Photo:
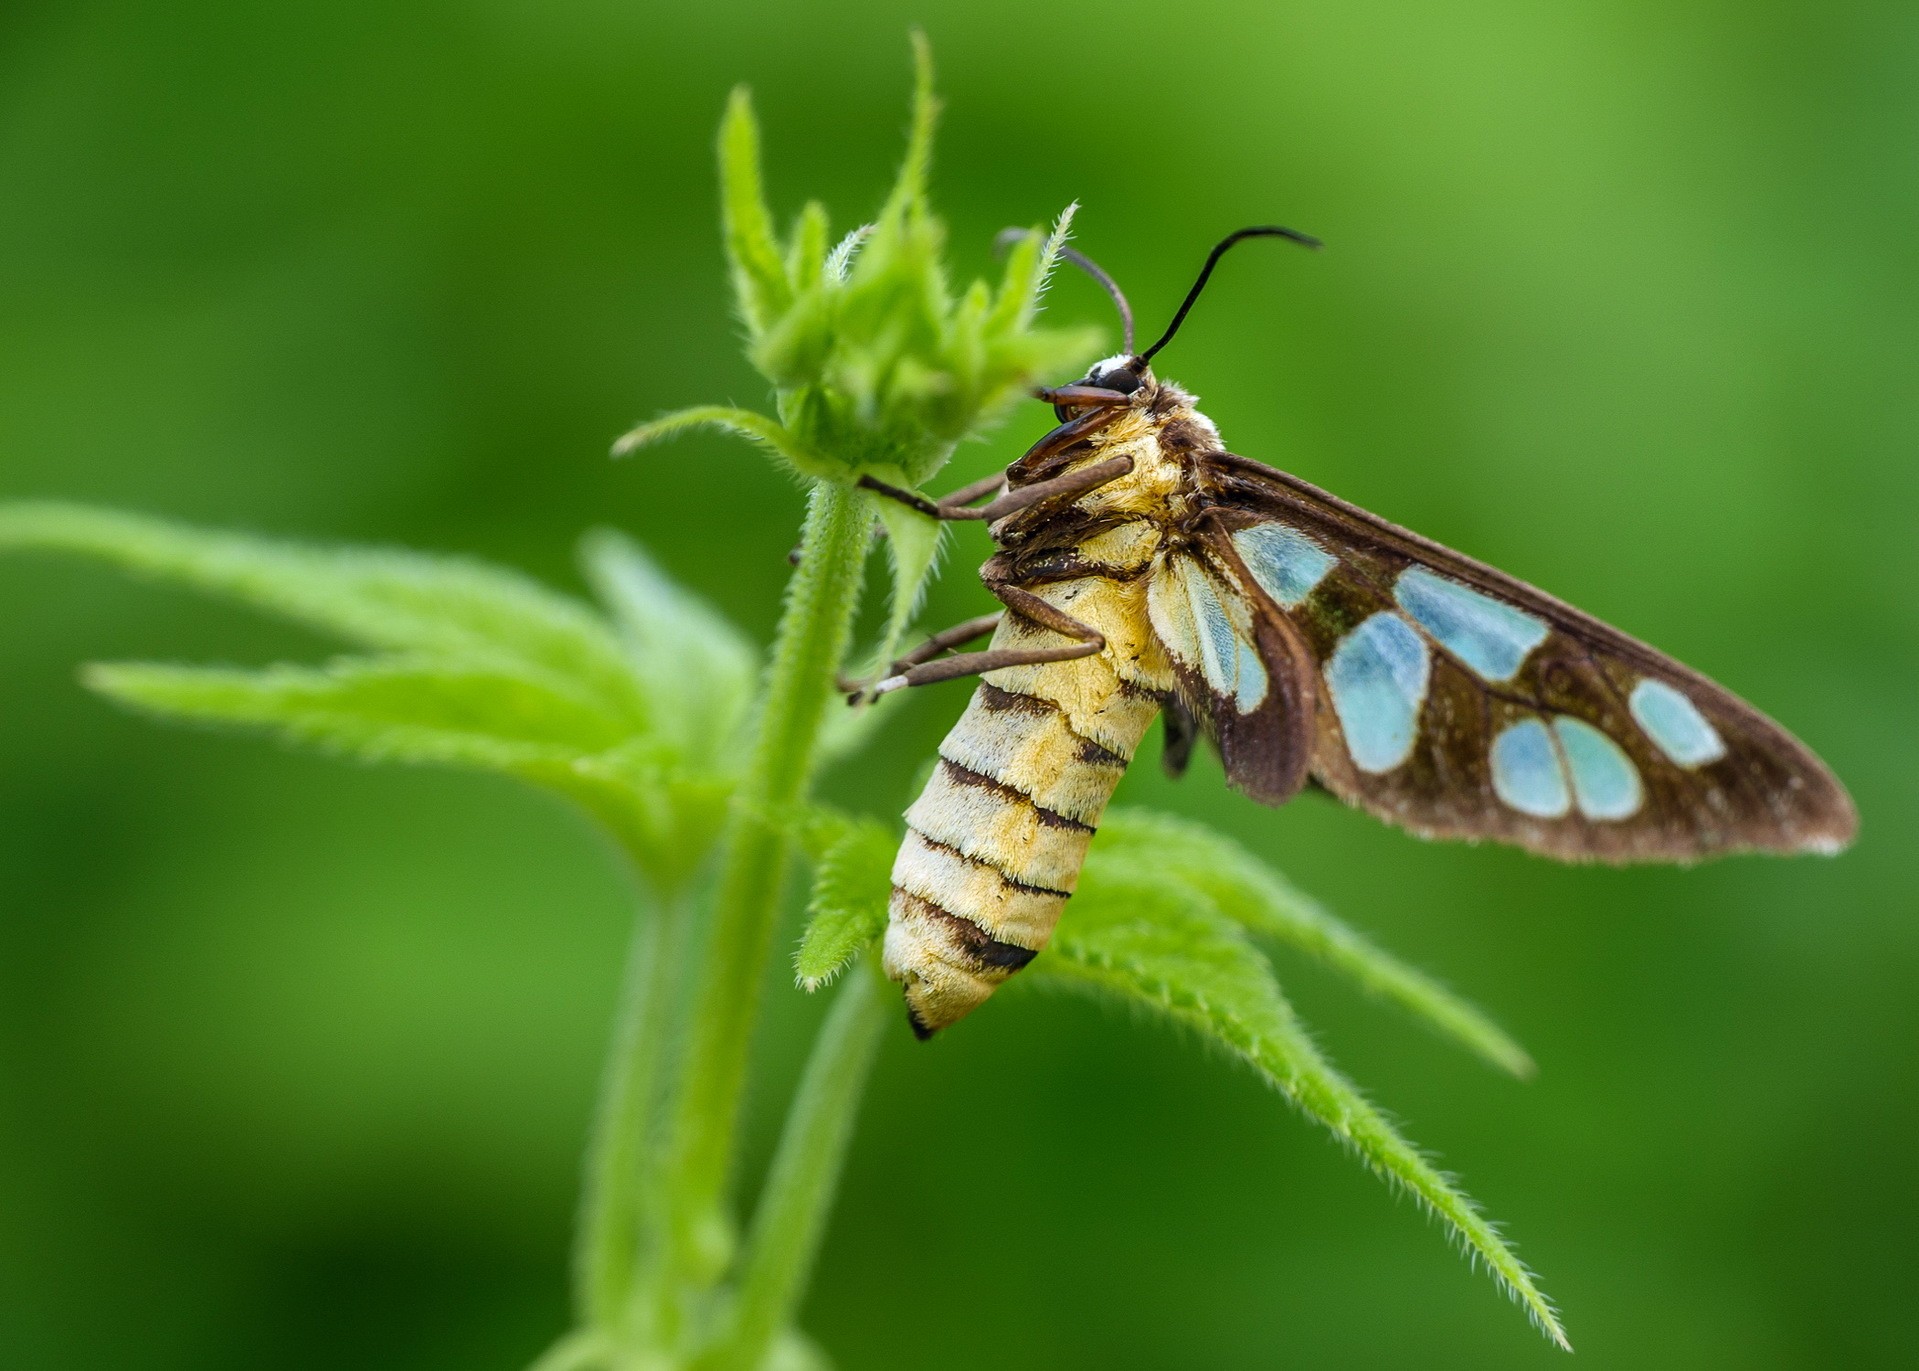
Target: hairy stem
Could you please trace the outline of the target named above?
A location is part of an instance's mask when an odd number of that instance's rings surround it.
[[[773,934],[792,857],[786,825],[810,783],[823,718],[849,640],[873,516],[865,494],[848,486],[823,482],[813,488],[802,543],[802,563],[791,581],[775,643],[756,743],[732,812],[701,957],[667,1164],[669,1305],[678,1305],[688,1292],[709,1288],[731,1260],[732,1236],[724,1206],[751,1038]]]
[[[805,1290],[836,1191],[863,1092],[888,1015],[889,1000],[879,976],[869,967],[856,966],[846,977],[816,1041],[792,1105],[749,1234],[731,1326],[718,1352],[699,1363],[703,1371],[755,1371],[763,1364],[776,1336],[790,1324]]]
[[[576,1317],[582,1327],[614,1331],[627,1311],[640,1248],[643,1215],[657,1207],[659,1196],[646,1193],[649,1153],[658,1146],[657,1128],[664,1056],[672,1033],[675,974],[687,913],[683,895],[636,917],[623,978],[618,1015],[587,1158],[574,1260]]]

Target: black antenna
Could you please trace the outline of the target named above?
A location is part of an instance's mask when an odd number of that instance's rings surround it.
[[[1316,250],[1323,246],[1320,240],[1298,231],[1279,226],[1256,226],[1242,229],[1230,234],[1213,248],[1193,285],[1163,335],[1135,359],[1142,364],[1149,363],[1152,357],[1171,341],[1204,288],[1217,263],[1227,250],[1242,240],[1257,237],[1280,237]]]
[[[1105,271],[1089,258],[1069,246],[1062,246],[1058,250],[1060,258],[1079,268],[1101,285],[1113,300],[1121,319],[1124,336],[1124,351],[1129,357],[1132,353],[1135,333],[1134,319],[1129,303],[1118,285]],[[1036,230],[1015,227],[1002,230],[995,240],[996,250],[1003,252],[1014,243],[1024,238],[1042,236]]]

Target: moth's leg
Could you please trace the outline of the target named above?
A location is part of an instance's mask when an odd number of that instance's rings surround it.
[[[991,634],[998,626],[1002,617],[1001,611],[968,620],[931,636],[919,646],[892,663],[888,675],[895,675],[932,660],[952,649]]]
[[[994,509],[1020,492],[1006,491],[999,499],[981,509],[971,508],[975,501],[1005,486],[1008,478],[1004,473],[977,481],[935,501],[915,492],[891,485],[869,475],[861,476],[858,486],[903,504],[928,517],[945,521],[992,520],[1055,492],[1050,490],[1007,508]],[[1119,411],[1112,407],[1094,408],[1063,423],[1041,438],[1015,465],[1028,469],[1056,455],[1113,421]],[[1070,387],[1057,391],[1036,392],[1042,397],[1079,390],[1116,398],[1098,403],[1110,406],[1130,399],[1118,392],[1101,391],[1096,388]],[[1113,478],[1105,475],[1097,484]]]
[[[943,501],[936,503],[917,493],[881,482],[870,476],[862,476],[858,484],[863,488],[904,504],[929,517],[945,521],[994,521],[1050,498],[1083,494],[1127,474],[1133,469],[1134,461],[1130,456],[1120,456],[1050,479],[1008,490],[986,505],[975,507]]]
[[[1009,468],[1009,476],[1015,472],[1023,474],[1036,473],[1079,442],[1115,422],[1126,411],[1118,406],[1092,409],[1063,422],[1043,436]]]
[[[1162,762],[1166,774],[1173,779],[1180,779],[1187,769],[1199,730],[1197,722],[1184,703],[1176,699],[1168,699],[1165,704],[1162,715],[1164,734]]]
[[[863,476],[859,483],[861,487],[908,506],[929,517],[946,521],[978,519],[980,514],[968,507],[984,497],[1001,491],[1006,483],[1005,473],[1001,472],[961,488],[935,501],[913,492],[880,481],[870,476]]]
[[[1096,654],[1104,649],[1107,641],[1101,631],[1070,616],[1031,592],[987,576],[987,588],[1011,610],[1049,629],[1078,641],[1072,646],[1040,649],[1000,648],[925,661],[875,683],[865,694],[870,699],[898,690],[1016,666],[1070,661]]]
[[[986,505],[965,512],[965,516],[992,522],[1047,499],[1084,494],[1130,473],[1136,464],[1131,456],[1118,456],[1048,480],[1010,489]]]
[[[881,681],[903,680],[916,669],[939,658],[952,649],[988,635],[996,629],[1003,616],[998,612],[965,621],[931,636],[917,647],[891,663]],[[882,690],[877,682],[853,682],[843,677],[838,680],[838,688],[848,696],[848,704],[856,705],[902,687],[895,685]],[[924,683],[917,678],[905,684]]]
[[[1007,477],[1002,471],[954,491],[940,498],[937,503],[944,508],[957,508],[970,505],[987,496],[996,494],[1004,489]]]

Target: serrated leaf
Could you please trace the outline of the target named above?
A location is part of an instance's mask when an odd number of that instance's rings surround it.
[[[368,760],[467,766],[518,773],[567,764],[583,756],[615,748],[628,737],[622,722],[555,681],[511,673],[489,665],[400,658],[342,659],[324,667],[278,666],[255,670],[131,663],[94,665],[84,672],[87,686],[117,701],[169,718],[265,730],[294,741]]]
[[[570,680],[636,729],[645,723],[645,706],[616,636],[588,607],[514,572],[464,559],[382,548],[331,548],[198,528],[128,513],[53,502],[30,502],[0,507],[0,547],[50,549],[89,555],[130,570],[217,593],[369,648],[487,658]]]
[[[1037,979],[1102,993],[1182,1024],[1244,1062],[1357,1153],[1377,1174],[1406,1190],[1438,1217],[1520,1303],[1551,1340],[1568,1347],[1554,1310],[1522,1263],[1463,1193],[1404,1138],[1316,1048],[1296,1018],[1263,957],[1236,923],[1206,897],[1191,889],[1169,890],[1161,881],[1121,872],[1101,874],[1090,865],[1048,951],[1025,973]]]
[[[615,531],[606,529],[591,531],[582,542],[582,561],[587,577],[611,613],[627,646],[632,670],[641,681],[659,734],[692,766],[721,766],[729,761],[760,672],[760,653],[722,614],[669,578],[636,542]]]
[[[247,730],[364,761],[442,766],[506,774],[574,800],[610,828],[657,890],[673,892],[691,878],[718,838],[733,785],[732,776],[693,770],[671,751],[632,737],[619,721],[567,688],[566,682],[502,670],[497,664],[392,657],[345,659],[321,667],[279,666],[253,670],[131,663],[94,665],[85,672],[86,685],[121,704],[171,720]]]
[[[1376,945],[1231,839],[1189,821],[1143,809],[1122,808],[1108,812],[1089,857],[1089,870],[1183,883],[1205,894],[1220,910],[1251,931],[1299,949],[1349,977],[1366,990],[1397,1005],[1492,1064],[1524,1079],[1536,1069],[1525,1050],[1481,1011],[1431,977]]]
[[[872,819],[825,819],[825,833],[816,832],[813,843],[820,852],[815,864],[807,924],[795,961],[796,977],[809,992],[829,983],[883,933],[887,924],[891,866],[900,841],[897,835]]]

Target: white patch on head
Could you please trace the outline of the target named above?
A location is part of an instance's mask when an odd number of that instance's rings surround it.
[[[1413,566],[1400,575],[1394,591],[1396,601],[1449,652],[1488,682],[1506,682],[1517,673],[1529,653],[1548,637],[1551,628],[1544,620],[1450,579]]]
[[[1491,778],[1496,795],[1509,808],[1539,818],[1562,818],[1571,808],[1571,797],[1557,750],[1545,725],[1536,718],[1527,718],[1506,727],[1495,738],[1490,749]]]
[[[1336,648],[1325,674],[1350,755],[1359,770],[1377,774],[1392,770],[1408,759],[1417,735],[1418,718],[1430,679],[1431,662],[1427,646],[1416,630],[1397,614],[1382,610],[1361,623]]]
[[[1307,598],[1338,560],[1307,535],[1283,523],[1273,522],[1244,527],[1231,535],[1234,547],[1260,587],[1282,607],[1291,610]]]
[[[1624,819],[1637,811],[1644,802],[1644,789],[1635,767],[1621,747],[1597,728],[1581,720],[1562,715],[1553,719],[1553,729],[1570,775],[1578,808],[1586,817],[1597,820]]]
[[[1628,702],[1632,715],[1653,743],[1673,762],[1683,767],[1695,767],[1718,760],[1726,755],[1726,747],[1720,735],[1685,694],[1661,681],[1649,678],[1641,680],[1633,689]]]

